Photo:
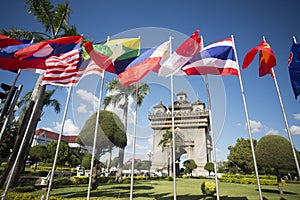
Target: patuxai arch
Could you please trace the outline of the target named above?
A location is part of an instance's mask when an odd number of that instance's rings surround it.
[[[175,140],[176,168],[176,174],[179,175],[179,166],[180,158],[183,154],[187,154],[187,159],[192,159],[197,163],[197,167],[193,172],[194,176],[205,175],[208,173],[204,169],[205,164],[211,161],[211,138],[209,134],[209,123],[210,123],[208,110],[205,108],[205,104],[198,99],[194,102],[189,102],[187,99],[187,94],[183,92],[176,93],[177,99],[174,103]],[[172,116],[171,114],[172,106],[165,107],[160,100],[160,103],[154,106],[152,112],[149,112],[148,116],[151,123],[151,127],[154,131],[153,136],[152,163],[151,172],[159,173],[163,173],[171,175],[172,171],[172,165],[173,161],[172,156],[172,143],[168,142],[163,145],[159,145],[159,144],[167,130],[171,130],[172,126]]]

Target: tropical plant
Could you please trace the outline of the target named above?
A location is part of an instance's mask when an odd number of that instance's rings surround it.
[[[53,6],[49,0],[24,0],[26,5],[28,9],[28,13],[33,15],[45,28],[45,32],[27,31],[13,28],[9,30],[1,30],[0,32],[5,35],[17,39],[29,39],[36,38],[36,41],[39,41],[47,39],[51,39],[63,36],[72,35],[78,35],[77,31],[75,26],[69,26],[68,21],[70,13],[69,0],[64,3]],[[24,149],[21,150],[22,154],[20,157],[26,159],[29,152],[29,148],[38,122],[42,112],[43,98],[45,91],[46,86],[41,86],[40,84],[44,75],[40,75],[36,83],[34,91],[27,106],[25,114],[22,121],[17,140],[16,141],[6,169],[2,174],[0,183],[0,187],[3,187],[8,180],[7,179],[8,174],[12,166],[16,159],[17,153],[27,128],[28,126],[28,133],[23,143]],[[19,171],[15,170],[12,175],[12,179],[11,184],[13,186],[17,184],[19,177]],[[24,169],[25,162],[20,161],[16,169]],[[34,106],[37,109],[33,110]]]
[[[113,79],[112,81],[108,83],[107,88],[107,90],[112,93],[111,94],[105,97],[104,100],[104,110],[108,105],[112,104],[115,108],[118,105],[123,111],[124,124],[124,128],[126,132],[127,128],[127,120],[128,114],[129,98],[130,96],[137,100],[137,104],[139,107],[142,103],[145,96],[145,95],[149,94],[150,90],[147,84],[142,83],[138,85],[138,94],[136,99],[135,95],[136,97],[136,87],[135,85],[131,85],[127,87],[122,87],[118,79]],[[124,148],[119,148],[118,172],[116,176],[116,181],[120,183],[122,180],[122,173],[124,158]]]

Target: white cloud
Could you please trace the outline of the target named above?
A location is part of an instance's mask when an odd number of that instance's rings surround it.
[[[79,128],[75,125],[71,119],[66,119],[65,122],[63,133],[63,135],[78,135],[79,133]],[[61,131],[62,123],[58,122],[55,122],[55,126],[54,129],[59,132]]]
[[[260,121],[250,120],[249,123],[250,121],[250,126],[253,133],[263,132],[261,131],[263,131],[265,127],[263,125]]]
[[[139,150],[147,150],[149,148],[147,146],[143,146],[143,145],[136,144],[136,148]]]
[[[279,135],[279,131],[274,129],[270,129],[266,134],[267,135]]]
[[[296,113],[298,114],[293,114],[294,118],[294,119],[299,120],[300,120],[300,113]]]
[[[124,103],[124,99],[120,101],[120,103],[115,106],[111,104],[106,107],[106,110],[116,113],[123,122],[123,109],[119,108],[119,105]],[[127,116],[128,123],[133,123],[133,112],[132,114],[133,107],[132,109],[133,105],[133,101],[134,102],[132,97],[130,96],[129,95],[128,104],[129,104],[128,109],[129,107],[128,114],[128,118]],[[113,95],[117,93],[117,91],[108,91],[106,95],[106,96]]]
[[[298,126],[293,125],[293,126],[290,127],[291,134],[294,135],[300,135],[300,127]]]
[[[86,105],[82,103],[80,103],[79,107],[77,109],[78,112],[81,113],[87,113],[88,112],[87,109]]]
[[[82,100],[86,101],[91,104],[95,106],[98,104],[98,98],[92,93],[82,89],[78,89],[77,91],[76,89],[76,95],[80,97]]]

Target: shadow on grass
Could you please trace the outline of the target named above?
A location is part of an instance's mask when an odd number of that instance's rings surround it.
[[[279,194],[279,190],[277,189],[262,189],[261,191],[266,193],[270,193]],[[297,193],[285,191],[283,191],[284,194],[297,195],[299,194]],[[255,190],[258,191],[258,189]]]

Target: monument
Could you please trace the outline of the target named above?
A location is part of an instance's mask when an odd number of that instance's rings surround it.
[[[179,175],[179,169],[180,157],[185,153],[188,159],[194,160],[198,167],[193,172],[193,176],[207,175],[207,171],[204,168],[205,164],[211,161],[211,153],[212,149],[211,142],[211,138],[209,134],[209,125],[210,123],[208,110],[205,108],[205,104],[198,99],[192,103],[187,101],[187,94],[183,92],[176,93],[177,99],[174,103],[174,110],[175,150],[176,175]],[[172,141],[166,142],[160,144],[164,134],[168,131],[172,131],[172,107],[171,105],[167,107],[161,102],[153,107],[153,112],[149,112],[148,117],[151,123],[151,127],[154,131],[153,138],[152,161],[151,172],[162,173],[172,175],[172,165],[173,161],[172,156]]]

